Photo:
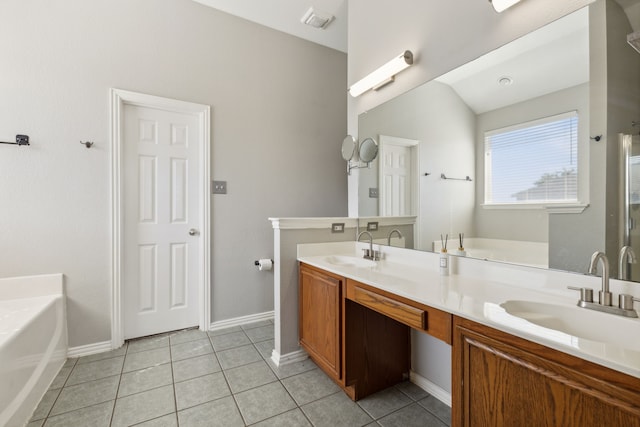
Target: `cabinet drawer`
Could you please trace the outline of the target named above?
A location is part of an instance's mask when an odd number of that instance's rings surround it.
[[[407,325],[413,328],[422,329],[427,329],[427,317],[425,311],[384,296],[364,289],[356,285],[354,288],[353,298],[355,302],[370,308]]]

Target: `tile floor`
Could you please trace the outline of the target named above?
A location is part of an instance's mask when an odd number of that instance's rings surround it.
[[[450,408],[408,381],[353,403],[310,359],[278,368],[269,360],[273,346],[273,322],[262,321],[207,333],[192,329],[129,341],[122,348],[109,352],[68,360],[38,406],[28,427],[77,426],[107,427],[126,426],[312,426],[450,426]]]

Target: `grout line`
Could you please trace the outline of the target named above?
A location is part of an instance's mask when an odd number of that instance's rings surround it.
[[[284,383],[283,381],[284,379],[279,378],[276,372],[274,372],[275,375],[279,382],[286,392],[290,397],[295,404],[298,410],[309,423],[312,427],[313,425],[312,421],[308,418],[307,414],[303,411],[301,406],[291,393]],[[292,378],[298,375],[301,375],[309,371],[306,371],[286,378]],[[274,369],[265,361],[272,371]],[[294,410],[289,410],[291,411],[286,411],[289,412]],[[310,403],[312,402],[307,402]]]
[[[230,396],[232,399],[237,410],[240,415],[244,425],[246,426],[246,421],[244,416],[241,411],[235,398],[235,395],[228,380],[225,370],[219,360],[218,361],[220,368],[220,372],[229,390]],[[218,360],[217,354],[214,346],[213,345],[212,338],[210,335],[209,338],[211,345],[214,350],[214,355]]]
[[[48,419],[53,409],[61,394],[64,387],[64,386],[61,388],[60,388],[58,393],[54,401],[44,417],[41,419],[43,420],[42,425],[44,425]]]
[[[176,386],[173,367],[173,359],[171,345],[170,345],[169,346],[169,361],[170,365],[171,373],[172,384],[171,384],[173,391],[175,413],[176,421],[177,425],[179,425],[177,397],[175,384]],[[170,344],[170,337],[169,338],[169,344]]]
[[[106,401],[100,402],[78,408],[53,415],[49,415],[45,418],[38,420],[33,420],[36,421],[42,421],[43,425],[51,418],[53,418],[67,414],[79,411],[96,406],[98,406],[106,403],[113,402],[115,403],[115,400],[108,400]]]
[[[180,424],[180,419],[178,416],[178,397],[176,393],[176,378],[173,372],[173,358],[171,354],[171,338],[169,338],[169,362],[171,365],[171,386],[173,389],[173,404],[175,405],[176,411],[173,413],[176,414],[176,425],[179,426]],[[183,359],[186,360],[188,359]]]
[[[111,426],[112,425],[115,413],[116,403],[117,405],[118,395],[119,391],[122,380],[122,376],[123,374],[126,357],[129,349],[128,342],[124,342],[124,346],[126,346],[125,353],[122,362],[118,384],[116,388],[116,392],[114,398],[114,402],[113,407],[111,412],[111,416],[109,422],[109,426]]]

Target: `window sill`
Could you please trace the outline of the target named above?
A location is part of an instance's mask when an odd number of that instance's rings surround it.
[[[483,204],[481,205],[483,209],[492,210],[526,210],[545,209],[551,214],[572,214],[581,213],[590,205],[587,203],[553,203],[541,204],[539,203],[523,204],[512,203],[514,204]]]

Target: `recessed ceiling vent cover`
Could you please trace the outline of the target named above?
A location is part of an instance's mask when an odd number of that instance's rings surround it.
[[[628,43],[639,53],[640,53],[640,30],[635,32],[627,35],[627,39]]]
[[[330,14],[318,11],[311,7],[304,15],[301,19],[301,22],[312,27],[320,29],[324,29],[334,20],[334,16]]]

